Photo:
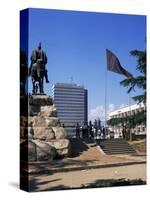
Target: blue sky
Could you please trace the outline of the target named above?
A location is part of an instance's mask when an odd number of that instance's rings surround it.
[[[89,112],[90,118],[96,117],[98,115],[104,115],[104,106],[105,102],[104,98],[105,84],[106,54],[106,47],[117,55],[123,67],[135,76],[139,73],[136,70],[136,59],[129,54],[130,51],[136,49],[144,50],[146,45],[145,43],[146,31],[146,17],[144,16],[119,14],[99,13],[89,12],[67,11],[58,10],[36,9],[29,9],[29,58],[33,49],[37,48],[39,42],[42,42],[43,49],[46,51],[48,58],[48,62],[47,66],[50,83],[45,85],[45,91],[47,94],[51,94],[51,88],[52,84],[58,82],[83,84],[88,89],[89,97]],[[120,81],[126,77],[109,71],[107,73],[107,108],[115,109],[121,105],[128,105],[129,101],[129,95],[126,93],[127,89],[120,85]],[[131,94],[131,96],[141,92],[137,89],[136,92]]]

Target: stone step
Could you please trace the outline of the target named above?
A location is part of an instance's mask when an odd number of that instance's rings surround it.
[[[131,145],[127,142],[118,142],[120,143],[116,142],[116,143],[114,142],[110,143],[112,142],[106,143],[108,142],[99,142],[99,144],[103,144],[112,145],[128,145],[126,144]]]
[[[118,155],[122,154],[127,155],[136,155],[136,153],[132,152],[104,152],[108,155]]]
[[[134,152],[134,150],[132,149],[118,149],[120,148],[116,149],[118,148],[113,149],[103,148],[104,151],[119,151],[126,152],[124,151],[128,152],[132,152],[130,151]]]
[[[104,149],[102,146],[103,150],[107,150],[116,151],[118,150],[121,151],[119,150],[124,151],[135,151],[133,149],[129,148],[123,148],[125,149],[114,147],[116,148],[109,148],[105,147]]]
[[[132,147],[124,146],[103,146],[99,145],[103,148],[112,149],[134,149]]]
[[[104,149],[109,149],[113,150],[111,149],[118,150],[116,149],[127,150],[134,150],[132,148],[128,147],[124,148],[126,147],[122,148],[123,147],[119,148],[121,147],[108,147],[104,146],[106,147],[100,146]]]
[[[110,142],[112,141],[107,142],[106,140],[106,142],[104,141],[99,143],[101,143],[101,144],[105,143],[106,144],[127,144],[127,142],[122,141]]]
[[[103,150],[107,150],[110,151],[108,150],[113,151],[118,151],[116,150],[121,151],[135,151],[133,149],[125,148],[124,149],[120,148],[103,148]]]
[[[105,146],[105,145],[110,146],[129,146],[129,144],[121,143],[123,144],[115,144],[111,143],[113,144],[109,143],[110,144],[104,143],[100,143],[100,145]]]
[[[103,145],[100,144],[101,147],[103,148],[107,147],[105,148],[119,148],[123,149],[126,148],[124,149],[128,148],[133,149],[133,148],[127,145],[105,145],[107,144]]]
[[[124,149],[122,148],[128,148],[126,147],[131,148],[133,147],[126,145],[109,145],[105,144],[104,146],[104,144],[100,144],[100,146],[106,148],[104,147],[111,148],[116,147],[120,148]]]
[[[97,140],[97,142],[101,148],[105,153],[110,155],[113,154],[136,154],[136,151],[132,148],[128,142],[122,139],[112,139],[108,140]]]

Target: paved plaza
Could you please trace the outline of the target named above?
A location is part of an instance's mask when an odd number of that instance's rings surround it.
[[[30,184],[31,190],[35,191],[39,191],[61,189],[85,188],[88,187],[103,187],[117,185],[120,181],[121,185],[129,185],[124,182],[129,179],[135,181],[141,179],[140,184],[144,184],[146,180],[146,164],[137,164],[135,165],[125,166],[108,168],[92,169],[88,170],[76,171],[64,172],[60,172],[52,174],[49,173],[41,175],[34,175],[30,176]]]
[[[79,140],[72,141],[72,146],[74,150],[70,158],[59,159],[54,161],[50,163],[44,162],[30,163],[29,167],[30,171],[29,179],[30,185],[30,190],[33,191],[55,190],[66,189],[86,188],[95,187],[106,187],[110,186],[131,185],[137,185],[146,183],[146,156],[134,155],[108,155],[104,154],[94,142],[90,140],[87,141]]]

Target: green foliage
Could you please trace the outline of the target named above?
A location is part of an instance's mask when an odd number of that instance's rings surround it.
[[[137,65],[136,69],[142,74],[136,77],[133,77],[127,78],[120,82],[120,84],[124,86],[124,87],[128,87],[127,93],[130,93],[131,91],[135,91],[135,87],[141,88],[143,91],[143,93],[141,95],[135,96],[132,98],[139,103],[142,102],[145,104],[146,102],[146,51],[145,51],[134,50],[129,53],[137,58]]]
[[[130,128],[134,128],[136,125],[145,124],[146,124],[146,113],[143,109],[143,111],[137,113],[133,115],[124,117],[114,118],[111,119],[107,121],[107,124],[113,126],[118,125],[125,126]]]
[[[137,61],[137,63],[136,70],[140,72],[141,74],[140,76],[127,78],[119,83],[125,87],[128,87],[127,93],[130,93],[131,91],[135,91],[136,86],[137,87],[143,90],[142,94],[132,97],[135,102],[141,103],[141,102],[145,104],[146,106],[146,51],[134,50],[130,52],[131,55],[136,57]],[[146,113],[147,112],[143,111],[131,116],[123,119],[118,119],[115,121],[110,121],[111,125],[115,125],[120,123],[124,124],[123,123],[127,122],[128,126],[132,128],[133,126],[133,128],[138,124],[146,124]]]
[[[23,66],[27,67],[27,57],[25,52],[21,50],[20,53],[20,65]]]

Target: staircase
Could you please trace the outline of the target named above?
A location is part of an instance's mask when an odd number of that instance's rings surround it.
[[[122,139],[108,139],[106,140],[97,140],[97,143],[101,148],[104,152],[105,153],[109,155],[118,154],[131,154],[135,155],[136,153],[136,152],[129,144],[126,140]]]

